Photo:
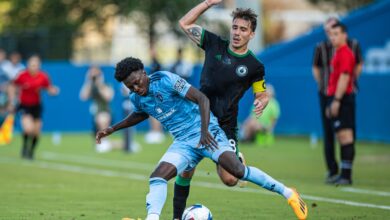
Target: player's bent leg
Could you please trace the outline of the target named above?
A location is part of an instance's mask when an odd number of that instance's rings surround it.
[[[23,143],[22,150],[21,154],[23,158],[30,159],[31,159],[31,143],[33,138],[34,130],[34,120],[31,114],[23,114],[21,118],[21,122],[23,131]]]
[[[172,164],[164,161],[161,161],[158,166],[153,172],[150,177],[149,182],[150,190],[146,197],[147,220],[158,220],[165,202],[167,195],[167,182],[175,176],[177,172],[176,166]]]
[[[237,185],[238,181],[238,178],[237,178],[224,169],[223,167],[218,164],[217,165],[217,172],[222,182],[227,186],[232,187],[236,185]]]
[[[179,220],[181,219],[186,206],[186,202],[190,191],[190,182],[193,175],[194,175],[195,169],[190,170],[192,171],[185,171],[181,174],[176,176],[176,179],[174,187],[173,208],[173,219],[175,220]]]
[[[219,164],[225,169],[233,175],[238,178],[249,181],[258,185],[266,189],[277,193],[288,199],[288,203],[293,209],[296,216],[300,219],[306,219],[307,215],[307,206],[299,196],[299,194],[295,192],[291,189],[285,186],[281,183],[274,179],[266,173],[255,167],[245,166],[241,163],[233,152],[228,151],[221,154],[218,160]]]

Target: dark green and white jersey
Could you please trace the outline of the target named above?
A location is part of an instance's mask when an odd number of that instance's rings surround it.
[[[200,90],[210,99],[210,108],[213,113],[218,119],[220,125],[225,132],[229,139],[233,139],[237,141],[236,135],[238,108],[239,101],[247,90],[254,84],[254,92],[265,91],[264,80],[264,66],[255,56],[250,50],[245,54],[240,55],[235,53],[229,49],[229,41],[223,39],[213,33],[203,29],[199,47],[205,51],[205,59],[202,71],[200,85]]]

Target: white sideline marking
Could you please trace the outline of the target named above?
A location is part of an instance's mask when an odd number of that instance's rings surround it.
[[[341,191],[348,192],[364,194],[374,195],[387,197],[390,196],[390,192],[380,191],[364,189],[355,188],[351,187],[344,187],[346,188],[341,188]]]
[[[58,162],[58,160],[85,164],[119,168],[129,168],[146,171],[152,172],[155,168],[157,163],[155,164],[137,162],[129,161],[122,161],[99,158],[96,158],[85,156],[55,153],[46,151],[40,154],[40,157],[46,160],[52,160]],[[217,179],[215,174],[214,176],[209,172],[204,171],[197,169],[196,174],[197,176],[206,177]]]
[[[135,180],[148,181],[148,176],[136,174],[132,174],[127,172],[123,172],[104,169],[87,168],[85,167],[65,164],[49,162],[37,161],[30,162],[22,161],[19,159],[0,157],[0,163],[7,163],[18,164],[26,166],[33,166],[42,168],[46,169],[59,170],[70,172],[80,173],[92,175],[97,175],[109,177],[114,177],[125,178]],[[331,203],[353,206],[371,208],[387,210],[390,210],[390,206],[383,205],[379,205],[368,203],[355,202],[346,200],[334,199],[322,197],[301,194],[302,197],[306,199]],[[194,181],[192,185],[208,188],[218,189],[222,190],[233,191],[245,192],[269,195],[276,195],[275,193],[271,193],[267,191],[263,191],[250,188],[230,188],[219,183],[212,183],[200,181]],[[169,183],[173,183],[172,181]]]

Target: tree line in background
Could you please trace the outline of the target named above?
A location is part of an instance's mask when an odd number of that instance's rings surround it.
[[[25,57],[34,52],[41,54],[46,59],[67,59],[71,58],[73,49],[73,43],[76,38],[83,35],[82,27],[86,24],[93,25],[99,33],[110,39],[109,34],[105,28],[105,24],[116,16],[133,19],[143,34],[148,38],[151,45],[157,40],[158,36],[155,28],[158,21],[163,20],[167,23],[172,32],[180,36],[177,23],[178,20],[182,15],[201,0],[0,0],[1,6],[8,4],[9,8],[1,17],[2,9],[0,12],[0,46],[10,51],[15,50],[19,50]],[[330,5],[337,10],[350,10],[369,3],[374,0],[307,0],[325,10]]]
[[[72,43],[74,39],[82,34],[81,27],[87,23],[96,27],[97,31],[104,35],[108,35],[104,28],[105,24],[111,19],[116,16],[131,17],[139,27],[143,34],[147,36],[151,44],[157,40],[155,25],[158,21],[163,20],[167,23],[174,33],[179,33],[177,29],[178,28],[177,21],[182,15],[199,1],[197,0],[163,0],[68,0],[2,0],[2,3],[7,2],[10,4],[10,10],[5,14],[2,25],[3,27],[0,40],[0,46],[8,50],[19,50],[25,56],[32,51],[39,53],[46,59],[69,59],[72,54]],[[140,12],[135,17],[133,12]]]

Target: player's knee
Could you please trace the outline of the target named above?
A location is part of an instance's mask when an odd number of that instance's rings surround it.
[[[177,175],[177,171],[176,167],[172,164],[162,161],[158,166],[153,172],[150,177],[151,178],[155,178],[157,177],[162,178],[168,181]]]
[[[337,134],[337,137],[341,145],[344,145],[348,144],[353,143],[354,139],[353,137],[353,133],[352,129],[344,129],[340,130]]]
[[[229,177],[222,178],[222,182],[227,186],[232,187],[236,185],[237,185],[238,181],[238,179],[237,178],[233,176],[229,176]]]

